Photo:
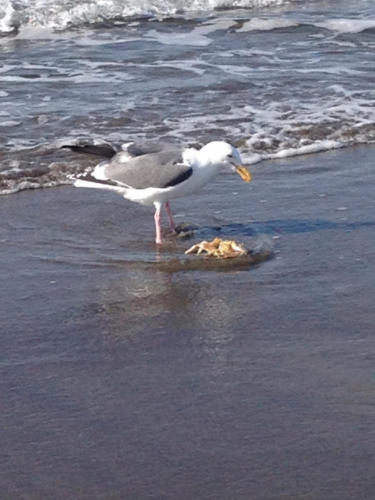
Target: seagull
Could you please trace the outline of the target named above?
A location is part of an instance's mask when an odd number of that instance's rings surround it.
[[[198,149],[193,148],[179,149],[173,146],[164,146],[152,144],[147,147],[140,148],[131,143],[123,146],[123,150],[117,153],[110,145],[64,146],[74,151],[95,154],[106,157],[109,161],[100,162],[91,173],[74,179],[74,186],[78,187],[106,189],[122,195],[125,199],[145,205],[154,205],[155,209],[154,218],[156,235],[155,240],[157,245],[162,244],[161,227],[161,211],[164,204],[167,213],[171,230],[176,233],[176,228],[170,206],[170,200],[190,195],[212,181],[221,170],[226,168],[235,171],[246,182],[251,182],[251,174],[243,164],[239,151],[235,147],[224,141],[213,141]]]

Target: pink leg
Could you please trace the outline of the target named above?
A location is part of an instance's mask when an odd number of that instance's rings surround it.
[[[159,203],[155,203],[155,211],[154,218],[155,224],[156,238],[155,240],[156,244],[162,244],[161,231],[160,220],[161,222],[161,206],[163,206]]]
[[[170,228],[173,232],[176,232],[176,227],[173,218],[169,202],[168,200],[165,204],[166,210],[168,215]]]

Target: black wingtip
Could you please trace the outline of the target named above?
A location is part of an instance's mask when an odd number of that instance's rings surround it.
[[[104,144],[100,145],[94,145],[88,144],[86,145],[65,145],[61,146],[61,149],[69,149],[74,152],[82,154],[89,154],[102,157],[102,158],[106,158],[111,159],[117,152],[112,146]]]

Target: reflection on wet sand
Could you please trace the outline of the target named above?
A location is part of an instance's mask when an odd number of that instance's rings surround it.
[[[175,274],[153,271],[126,270],[118,275],[118,279],[104,282],[97,291],[100,304],[100,319],[105,328],[105,335],[115,338],[121,342],[134,338],[141,339],[158,335],[171,336],[187,334],[207,352],[217,353],[220,346],[230,341],[237,328],[246,328],[247,317],[254,317],[254,312],[257,307],[256,294],[249,274],[238,273],[224,274],[220,280],[208,273],[197,276],[191,273],[181,273]]]

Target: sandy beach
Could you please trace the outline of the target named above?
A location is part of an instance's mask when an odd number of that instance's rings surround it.
[[[159,251],[154,248],[152,210],[126,202],[114,194],[64,187],[24,192],[1,198],[1,329],[0,496],[5,499],[168,499],[172,500],[371,499],[374,491],[374,343],[375,203],[373,194],[375,147],[362,146],[253,165],[253,181],[249,186],[223,174],[203,192],[174,204],[178,222],[196,223],[197,229],[192,240],[172,240]],[[218,235],[234,238],[250,246],[273,246],[274,257],[246,270],[161,270],[157,263],[178,260],[192,243]]]

